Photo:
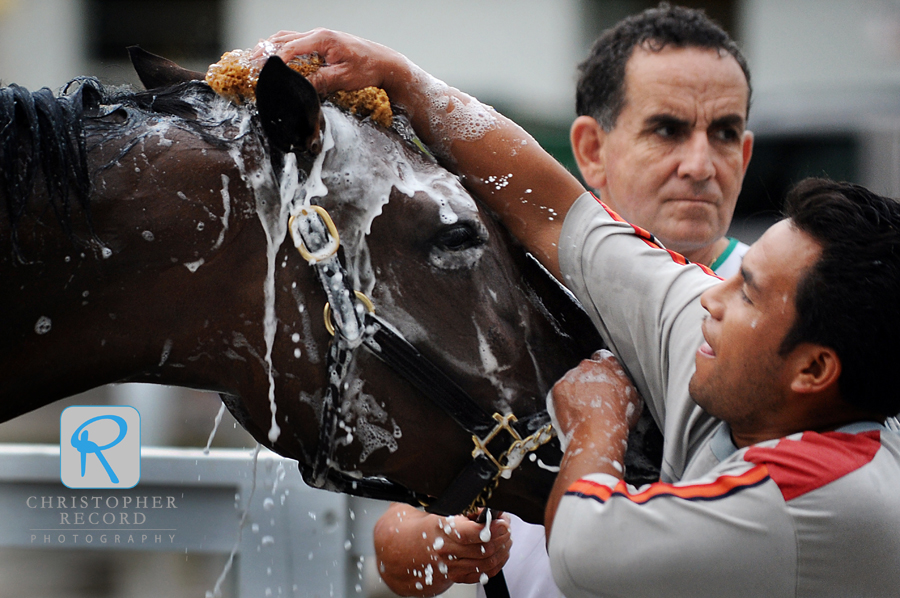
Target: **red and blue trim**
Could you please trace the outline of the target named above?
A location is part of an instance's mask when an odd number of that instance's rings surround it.
[[[636,235],[640,238],[648,245],[654,248],[664,250],[670,255],[674,262],[684,266],[693,263],[679,253],[665,248],[656,238],[653,234],[646,230],[625,220],[595,195],[592,194],[593,198],[598,202],[614,221],[620,222],[629,225],[634,231]],[[721,279],[712,269],[702,264],[694,264],[701,268],[707,274],[715,277]]]
[[[637,492],[631,492],[625,482],[621,481],[612,488],[606,485],[586,479],[580,479],[570,486],[566,494],[595,500],[604,503],[617,495],[637,504],[645,504],[654,499],[662,497],[675,498],[692,501],[709,501],[724,498],[746,489],[758,486],[770,478],[766,465],[759,465],[742,474],[721,476],[712,482],[703,484],[676,485],[665,483],[655,483]]]

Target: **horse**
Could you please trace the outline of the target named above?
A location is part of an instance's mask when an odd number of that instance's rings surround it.
[[[111,382],[149,382],[218,392],[233,415],[261,445],[297,461],[307,483],[332,490],[427,505],[434,512],[449,514],[487,505],[538,523],[561,456],[546,417],[545,397],[554,382],[602,343],[574,299],[522,249],[472,196],[420,143],[402,116],[388,129],[321,100],[307,80],[271,57],[259,75],[256,103],[237,105],[213,93],[201,75],[137,50],[132,56],[146,90],[108,89],[89,77],[75,80],[57,96],[45,89],[32,93],[15,85],[0,89],[0,307],[0,422],[54,401]]]

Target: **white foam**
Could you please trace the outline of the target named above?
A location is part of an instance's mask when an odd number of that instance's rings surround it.
[[[492,513],[490,509],[487,508],[485,509],[486,517],[485,523],[483,529],[479,533],[479,539],[483,542],[489,542],[491,539],[491,531]]]

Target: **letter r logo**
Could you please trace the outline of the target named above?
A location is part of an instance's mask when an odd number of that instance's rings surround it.
[[[138,483],[140,476],[140,414],[135,408],[128,406],[72,406],[63,411],[60,422],[60,470],[62,483],[70,488],[132,488]]]

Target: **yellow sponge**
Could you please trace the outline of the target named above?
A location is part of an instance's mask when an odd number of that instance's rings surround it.
[[[255,100],[255,90],[262,64],[250,60],[250,50],[235,50],[224,53],[219,61],[209,67],[205,79],[212,89],[221,95],[238,104]],[[393,115],[389,98],[384,90],[376,87],[368,87],[357,91],[337,91],[329,97],[331,101],[349,111],[362,117],[369,117],[381,126],[391,127]],[[307,77],[325,64],[317,55],[292,59],[287,65],[302,75]]]

